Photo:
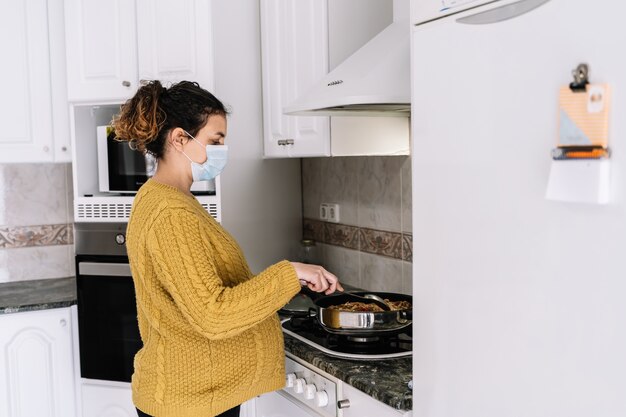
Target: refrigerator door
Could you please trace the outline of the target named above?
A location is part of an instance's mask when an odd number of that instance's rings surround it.
[[[414,417],[551,417],[626,416],[626,216],[626,81],[624,3],[607,0],[552,0],[527,13],[492,24],[459,23],[479,10],[472,10],[415,27],[412,36],[412,112],[414,332]],[[613,92],[609,144],[612,149],[611,201],[608,205],[564,203],[544,199],[551,165],[550,150],[557,144],[559,87],[572,81],[571,72],[581,62],[589,63],[591,83],[609,83]]]

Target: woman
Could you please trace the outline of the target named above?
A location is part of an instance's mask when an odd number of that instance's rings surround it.
[[[129,141],[131,146],[155,156],[158,160],[156,175],[141,187],[135,198],[127,230],[127,249],[136,291],[139,328],[144,346],[135,357],[135,371],[132,378],[133,400],[140,416],[181,417],[238,416],[240,404],[254,396],[284,387],[284,358],[282,332],[276,312],[299,292],[301,283],[318,292],[331,293],[342,288],[335,276],[318,266],[280,261],[255,276],[251,272],[237,243],[203,208],[190,192],[191,182],[212,179],[220,173],[226,162],[226,109],[218,99],[195,83],[183,81],[166,89],[156,80],[140,88],[134,97],[126,102],[113,123],[117,138]]]

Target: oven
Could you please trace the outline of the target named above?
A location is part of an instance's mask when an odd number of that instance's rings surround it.
[[[412,412],[393,409],[362,392],[290,353],[286,353],[286,384],[283,389],[256,397],[256,417],[410,417]]]
[[[308,364],[288,354],[285,364],[286,370],[286,386],[281,390],[262,395],[256,399],[256,417],[339,417],[341,408],[348,405],[346,401],[337,401],[341,391],[342,381],[314,368]]]
[[[79,349],[81,378],[100,381],[131,382],[134,356],[142,346],[138,328],[134,286],[125,249],[125,235],[126,223],[114,224],[109,223],[93,224],[76,223],[75,227],[76,239],[76,255]]]

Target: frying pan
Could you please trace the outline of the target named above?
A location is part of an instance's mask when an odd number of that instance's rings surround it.
[[[315,316],[322,327],[327,331],[331,333],[347,335],[372,335],[397,333],[412,325],[412,309],[407,310],[374,312],[342,311],[328,307],[342,304],[349,301],[355,301],[352,297],[341,293],[337,295],[322,296],[312,301],[316,307],[309,310],[309,314]],[[374,294],[391,301],[409,301],[412,305],[412,296],[403,294],[383,292],[370,292],[353,292],[358,295]]]

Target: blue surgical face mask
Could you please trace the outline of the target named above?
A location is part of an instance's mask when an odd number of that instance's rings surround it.
[[[207,158],[204,163],[196,163],[187,155],[183,151],[183,153],[191,163],[192,175],[193,181],[205,181],[212,180],[220,174],[224,168],[227,162],[227,155],[228,147],[225,145],[207,145],[205,148]],[[204,146],[197,139],[185,131],[186,134],[200,146]]]

